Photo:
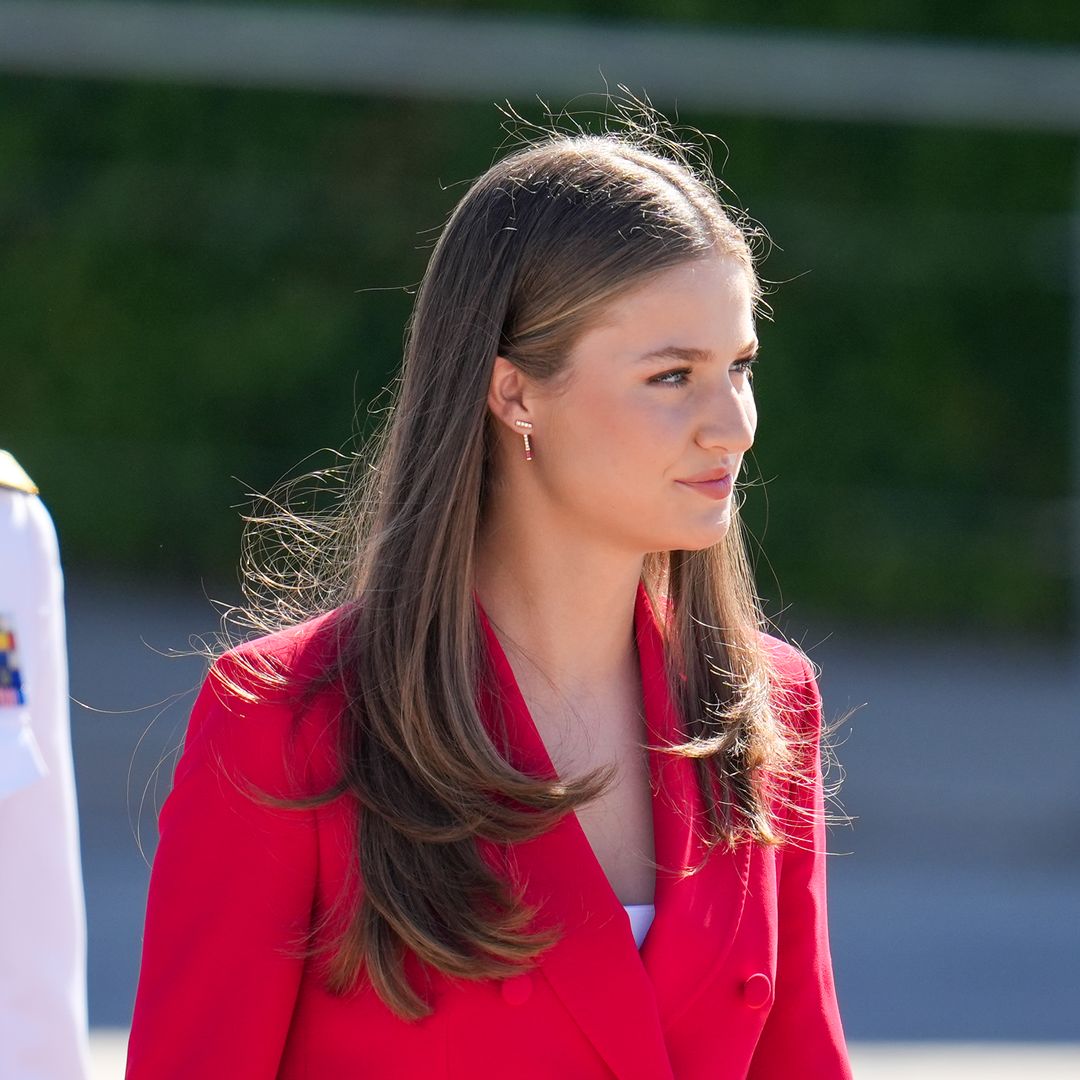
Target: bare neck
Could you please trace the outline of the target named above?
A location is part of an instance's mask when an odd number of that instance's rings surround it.
[[[537,531],[508,529],[487,535],[477,549],[475,584],[477,595],[509,659],[527,665],[564,694],[596,693],[597,688],[616,686],[637,675],[637,656],[634,638],[634,612],[642,559],[633,557],[613,558],[610,553]]]

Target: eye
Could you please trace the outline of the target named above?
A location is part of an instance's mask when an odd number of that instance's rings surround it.
[[[654,377],[649,380],[649,382],[658,384],[674,386],[684,386],[686,383],[684,376],[689,376],[692,369],[684,367],[670,371]]]
[[[755,357],[749,357],[736,361],[732,366],[732,370],[741,373],[745,373],[751,380],[753,377],[752,367],[757,361]]]

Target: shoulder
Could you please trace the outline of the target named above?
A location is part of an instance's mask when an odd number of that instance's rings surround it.
[[[279,703],[302,692],[307,685],[320,678],[335,660],[342,634],[346,633],[347,613],[345,608],[339,608],[234,645],[215,659],[210,675],[222,682],[228,681],[241,696],[253,695],[270,703]]]
[[[178,776],[186,763],[209,762],[226,773],[237,771],[256,784],[282,796],[305,794],[312,783],[323,788],[333,783],[337,731],[345,700],[326,676],[332,667],[342,631],[342,608],[233,646],[213,660],[191,712]]]
[[[814,677],[813,666],[810,660],[800,649],[779,637],[763,632],[758,632],[758,641],[769,659],[770,665],[777,677],[785,681],[800,681]]]
[[[12,454],[8,451],[0,449],[0,489],[6,489],[20,492],[30,495],[37,495],[40,491]]]
[[[788,840],[796,840],[794,847],[813,852],[818,843],[811,832],[820,812],[812,808],[822,796],[821,750],[824,733],[823,708],[813,664],[802,650],[777,637],[762,633],[760,640],[766,655],[770,681],[770,703],[774,720],[785,744],[778,761],[779,778],[782,784],[777,818],[785,822],[783,832]]]
[[[59,551],[55,528],[49,513],[39,496],[39,490],[11,453],[0,448],[0,532],[3,538],[6,555],[15,559],[21,573],[25,567],[39,564],[47,565],[59,562]]]
[[[778,637],[761,632],[758,638],[766,657],[771,686],[771,694],[774,705],[791,726],[804,734],[814,735],[820,730],[822,715],[822,703],[813,664],[801,650]]]

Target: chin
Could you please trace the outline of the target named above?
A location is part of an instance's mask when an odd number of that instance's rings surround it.
[[[682,545],[683,549],[688,550],[704,550],[708,548],[713,547],[723,541],[726,537],[729,530],[726,526],[724,529],[714,531],[707,539],[703,539],[695,543],[686,543]]]
[[[729,530],[729,522],[725,521],[723,524],[710,526],[709,528],[690,531],[685,530],[678,534],[669,536],[660,541],[652,550],[659,551],[676,550],[695,551],[704,550],[714,546],[724,540]]]

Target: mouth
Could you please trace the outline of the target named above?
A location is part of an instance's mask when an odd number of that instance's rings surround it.
[[[713,499],[722,499],[728,497],[731,493],[733,485],[733,479],[732,474],[717,471],[713,474],[715,478],[700,480],[681,480],[676,482],[690,489]]]

